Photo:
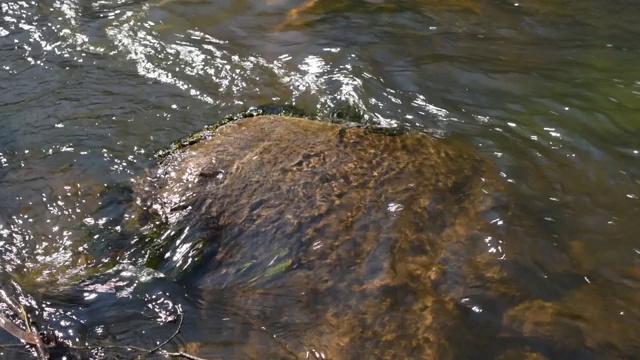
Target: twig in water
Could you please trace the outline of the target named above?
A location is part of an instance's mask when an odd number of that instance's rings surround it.
[[[206,359],[187,354],[188,353],[180,352],[168,352],[163,350],[162,353],[167,356],[174,357],[181,357],[186,358],[192,360],[206,360]]]
[[[36,345],[37,341],[34,338],[33,333],[27,332],[22,329],[11,321],[11,320],[7,318],[0,314],[0,327],[6,330],[10,334],[22,341],[30,345]]]
[[[178,315],[180,318],[178,325],[173,335],[157,346],[153,349],[148,352],[148,355],[152,354],[157,351],[159,350],[170,341],[177,336],[177,335],[180,331],[182,327],[184,316],[181,307],[178,307]]]
[[[49,351],[41,337],[37,333],[35,329],[30,326],[30,320],[28,314],[21,303],[19,306],[26,326],[29,334],[33,335],[33,339],[36,341],[34,345],[39,359],[43,360],[47,360],[49,357]]]
[[[181,351],[177,352],[171,352],[160,349],[164,346],[177,336],[181,329],[183,324],[184,317],[183,313],[181,309],[179,309],[178,316],[180,317],[178,325],[176,329],[172,335],[164,341],[157,346],[151,350],[135,346],[109,345],[102,345],[97,347],[108,349],[123,349],[137,351],[143,353],[147,356],[157,352],[169,357],[180,357],[192,360],[207,360]],[[77,348],[86,348],[84,347],[74,347]],[[89,349],[93,347],[85,347]]]
[[[16,305],[12,299],[6,295],[4,291],[0,289],[0,298],[17,316],[22,317],[26,324],[28,331],[24,330],[9,319],[0,314],[0,327],[18,339],[29,345],[35,347],[39,359],[44,360],[49,359],[49,352],[41,337],[34,332],[37,330],[29,326],[30,322],[29,316],[21,304]],[[151,355],[154,353],[159,352],[168,357],[180,357],[192,360],[207,360],[181,351],[177,352],[171,352],[160,349],[177,336],[183,326],[184,316],[181,308],[177,315],[180,317],[177,328],[171,336],[154,348],[150,350],[134,346],[107,345],[97,346],[102,348],[121,349],[132,350]],[[90,349],[96,347],[79,347],[71,346],[71,348],[80,349]],[[17,344],[13,345],[4,345],[0,344],[0,347],[17,346],[22,346]]]
[[[44,360],[49,359],[49,353],[48,349],[38,334],[36,334],[30,326],[30,320],[28,315],[24,308],[21,304],[17,304],[0,288],[0,298],[18,317],[22,317],[27,327],[27,331],[25,331],[4,316],[0,315],[0,326],[12,335],[24,342],[35,347],[39,359]]]
[[[180,318],[178,325],[175,331],[172,336],[168,338],[163,342],[157,346],[153,349],[147,352],[147,356],[159,351],[167,356],[174,357],[181,357],[186,358],[192,360],[205,360],[205,359],[198,357],[182,352],[169,352],[165,350],[161,350],[161,348],[171,341],[174,337],[175,338],[180,331],[182,327],[184,316],[181,308],[179,308],[178,314]]]
[[[16,314],[20,314],[21,312],[19,308],[14,302],[6,293],[4,290],[0,289],[0,297],[9,308]]]

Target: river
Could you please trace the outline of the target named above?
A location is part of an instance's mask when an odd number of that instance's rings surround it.
[[[132,343],[152,348],[174,330],[161,324],[176,320],[175,310],[187,296],[180,286],[159,277],[141,289],[125,276],[134,270],[139,278],[156,274],[118,264],[120,245],[131,241],[119,221],[128,196],[126,186],[153,164],[153,152],[223,117],[263,103],[289,104],[326,118],[348,103],[358,109],[369,123],[390,127],[405,126],[467,143],[495,164],[511,195],[515,218],[500,225],[510,229],[499,256],[516,257],[528,271],[517,274],[535,296],[585,304],[578,328],[608,328],[614,324],[636,323],[640,316],[640,224],[640,26],[640,3],[632,0],[519,0],[413,0],[398,2],[382,0],[319,1],[282,0],[9,0],[0,2],[0,285],[19,284],[25,293],[57,294],[37,305],[46,321],[58,324],[61,334],[81,344]],[[78,300],[63,290],[94,274],[111,278],[78,293],[86,297],[108,294],[98,304],[77,308]],[[551,350],[546,353],[553,358],[599,358],[588,351],[565,354]],[[30,358],[24,347],[0,349],[1,356]],[[0,330],[0,344],[16,341]],[[200,331],[219,331],[214,325],[199,324]],[[591,296],[572,296],[570,290],[577,288]],[[640,350],[640,337],[625,346]],[[105,255],[94,260],[87,253]],[[98,351],[94,358],[109,357]],[[189,343],[187,329],[182,342]]]

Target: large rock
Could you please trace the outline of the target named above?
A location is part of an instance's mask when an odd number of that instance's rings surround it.
[[[500,186],[490,165],[471,150],[418,133],[392,136],[358,127],[349,127],[290,117],[265,116],[238,120],[198,135],[203,139],[169,153],[156,171],[139,184],[138,202],[158,220],[149,226],[157,256],[149,261],[183,283],[201,289],[205,303],[217,296],[231,297],[234,308],[280,341],[291,355],[336,359],[349,358],[440,359],[473,357],[472,340],[460,321],[467,289],[490,293],[499,277],[497,254],[491,250],[489,221],[499,217],[494,195]],[[266,359],[270,349],[245,351]]]

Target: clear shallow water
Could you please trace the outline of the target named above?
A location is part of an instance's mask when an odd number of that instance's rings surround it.
[[[287,13],[302,2],[288,1],[5,1],[0,6],[0,233],[2,284],[17,279],[28,292],[74,285],[88,274],[110,269],[123,246],[132,240],[116,227],[126,191],[101,200],[96,197],[107,185],[126,184],[153,163],[149,154],[219,118],[265,102],[291,103],[310,112],[326,114],[347,101],[356,104],[370,121],[388,126],[401,124],[425,129],[437,136],[455,138],[470,144],[496,163],[513,195],[514,217],[506,221],[505,254],[526,265],[520,275],[527,290],[541,297],[571,297],[568,290],[587,286],[589,297],[597,314],[580,320],[592,327],[603,326],[600,319],[615,319],[621,323],[638,320],[640,305],[634,295],[640,286],[640,244],[637,239],[639,180],[640,85],[638,27],[640,4],[634,1],[527,1],[408,1],[400,5],[381,2],[354,1],[335,6],[329,0],[288,20]],[[157,290],[176,302],[183,294],[170,283],[130,281],[105,290],[91,288],[83,293],[137,294],[141,302]],[[60,319],[71,315],[80,324],[93,315],[71,312],[73,301],[63,298],[54,311]],[[114,317],[109,335],[118,340],[135,338],[136,331],[119,329],[123,322]],[[122,308],[122,302],[106,300],[94,309]],[[88,339],[99,326],[83,325]],[[83,255],[88,252],[105,254],[96,260]],[[167,308],[153,307],[158,320]]]

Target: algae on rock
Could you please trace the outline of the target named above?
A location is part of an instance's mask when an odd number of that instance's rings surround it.
[[[293,353],[302,356],[313,347],[330,358],[408,358],[441,359],[461,356],[466,350],[451,345],[450,334],[461,340],[467,336],[459,322],[459,300],[468,284],[489,284],[500,281],[499,260],[486,250],[485,238],[493,229],[485,217],[497,210],[494,194],[502,188],[491,165],[468,148],[417,133],[390,136],[382,132],[285,116],[260,116],[229,121],[221,126],[205,130],[192,140],[166,153],[157,171],[138,185],[139,203],[163,219],[160,257],[152,261],[161,271],[201,290],[203,298],[212,300],[223,291],[245,315],[273,327],[288,329],[284,341]]]

